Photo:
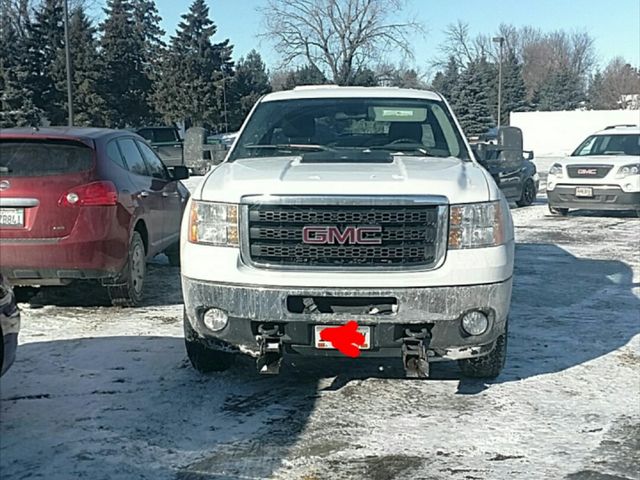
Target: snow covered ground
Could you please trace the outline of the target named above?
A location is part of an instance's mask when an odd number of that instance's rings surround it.
[[[565,218],[549,216],[543,196],[533,207],[513,210],[518,242],[507,365],[501,377],[489,383],[462,378],[454,365],[436,364],[433,378],[425,381],[402,380],[399,362],[371,363],[350,360],[298,361],[278,377],[258,377],[251,361],[242,361],[226,373],[202,376],[189,367],[183,347],[179,271],[160,256],[149,267],[146,307],[135,309],[111,308],[99,289],[50,289],[23,306],[23,325],[17,362],[0,383],[0,474],[3,479],[225,479],[503,479],[639,479],[640,445],[640,221],[629,215],[576,212]],[[553,160],[541,159],[542,172]]]

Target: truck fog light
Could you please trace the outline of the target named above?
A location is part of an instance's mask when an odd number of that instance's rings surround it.
[[[462,319],[462,326],[465,332],[466,332],[470,335],[480,335],[486,332],[489,323],[487,316],[483,313],[479,311],[473,311],[464,315]]]
[[[206,327],[213,331],[217,331],[221,330],[226,326],[228,321],[228,317],[225,311],[216,308],[212,308],[206,311],[205,311],[203,320]]]

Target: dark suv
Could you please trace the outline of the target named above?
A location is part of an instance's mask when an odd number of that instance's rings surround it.
[[[1,272],[15,285],[65,285],[76,279],[98,279],[107,287],[114,304],[133,306],[141,303],[147,259],[165,251],[173,265],[179,264],[179,235],[181,218],[189,193],[179,180],[189,177],[185,167],[175,167],[171,173],[144,140],[133,132],[88,128],[43,128],[39,129],[3,129],[0,133],[0,230]]]

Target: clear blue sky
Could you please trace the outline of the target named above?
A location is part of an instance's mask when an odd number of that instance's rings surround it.
[[[438,54],[438,45],[444,40],[442,31],[447,24],[454,23],[459,19],[469,24],[473,34],[480,33],[494,33],[500,23],[508,23],[517,26],[529,25],[546,30],[564,29],[568,31],[587,30],[595,39],[596,53],[600,64],[606,64],[610,58],[620,55],[635,66],[640,65],[640,0],[436,0],[409,0],[405,15],[412,15],[426,27],[427,32],[425,38],[415,38],[415,63],[423,72]],[[278,58],[271,45],[256,37],[261,29],[261,18],[256,8],[266,3],[260,0],[207,0],[210,7],[211,16],[218,27],[217,40],[229,38],[234,46],[234,58],[239,58],[254,48],[260,52],[270,69],[276,68]],[[173,34],[182,14],[188,10],[189,0],[156,0],[168,36]]]

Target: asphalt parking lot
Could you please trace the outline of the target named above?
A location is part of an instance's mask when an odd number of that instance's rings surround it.
[[[399,362],[366,363],[356,360],[292,362],[279,377],[259,377],[248,359],[222,374],[200,375],[188,365],[182,339],[182,312],[179,271],[160,256],[148,268],[146,306],[134,309],[110,308],[107,298],[89,286],[44,291],[23,307],[23,324],[17,362],[1,381],[0,470],[3,479],[246,479],[484,479],[499,478],[640,479],[640,334],[640,220],[629,214],[604,214],[577,211],[564,218],[549,215],[543,195],[532,207],[513,210],[517,241],[514,292],[511,312],[508,362],[501,376],[489,383],[462,378],[454,365],[436,365],[433,378],[425,381],[403,380]]]

